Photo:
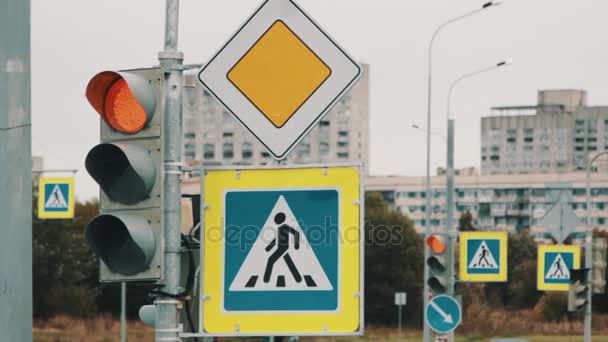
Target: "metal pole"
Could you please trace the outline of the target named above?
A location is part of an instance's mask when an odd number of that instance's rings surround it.
[[[426,240],[432,232],[430,228],[431,214],[431,180],[430,178],[431,134],[432,100],[432,59],[433,45],[439,33],[444,28],[450,24],[471,16],[488,8],[495,6],[499,4],[491,1],[479,8],[449,20],[437,27],[433,34],[428,47],[428,59],[427,63],[428,67],[427,84],[427,127],[426,162],[426,216],[424,238]],[[426,322],[426,309],[430,295],[429,288],[427,282],[429,271],[426,261],[430,255],[428,247],[424,244],[424,270],[423,274],[424,278],[423,297],[423,342],[430,342],[430,328]]]
[[[593,228],[591,221],[591,197],[590,193],[591,173],[592,164],[602,155],[608,154],[608,151],[604,151],[597,154],[587,163],[586,172],[586,226],[585,249],[585,267],[587,270],[586,274],[587,298],[586,297],[587,302],[584,309],[584,342],[591,342],[592,336],[592,274],[591,270],[592,266],[592,250]]]
[[[402,332],[402,305],[398,305],[398,332],[400,336]]]
[[[450,119],[448,120],[447,141],[447,160],[446,175],[447,179],[446,196],[446,225],[447,243],[448,265],[448,278],[447,291],[450,296],[454,296],[454,283],[455,279],[454,264],[454,238],[457,233],[453,231],[454,225],[454,145],[454,120]],[[454,341],[454,332],[449,332],[448,337],[449,341]]]
[[[121,282],[121,342],[126,342],[127,340],[127,332],[126,311],[126,298],[127,300],[126,293],[127,289],[126,282]]]
[[[164,72],[164,86],[163,93],[165,106],[164,110],[163,139],[164,167],[163,184],[163,224],[165,248],[164,253],[164,273],[162,291],[169,294],[178,294],[181,290],[179,286],[180,272],[181,234],[180,230],[181,224],[181,173],[180,169],[182,136],[182,107],[183,73],[182,67],[183,59],[183,54],[177,50],[179,18],[179,0],[166,0],[166,20],[164,46],[164,51],[160,52],[158,57]],[[156,322],[155,333],[156,341],[181,341],[179,337],[180,329],[178,314],[178,301],[170,296],[161,295],[155,302],[156,308]]]
[[[0,304],[0,329],[2,341],[32,341],[32,177],[31,132],[31,91],[30,24],[30,0],[0,0],[0,170],[0,229],[3,235],[0,241]]]

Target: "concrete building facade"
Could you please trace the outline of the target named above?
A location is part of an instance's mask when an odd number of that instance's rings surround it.
[[[534,106],[513,106],[492,108],[492,115],[481,119],[481,173],[485,175],[549,173],[565,173],[585,169],[589,156],[600,151],[608,150],[608,106],[587,107],[587,93],[581,90],[545,90],[538,93],[538,104]]]
[[[185,80],[184,105],[183,109],[184,125],[184,144],[183,148],[184,158],[187,162],[196,163],[200,162],[204,165],[264,165],[270,163],[273,159],[260,143],[233,118],[200,84],[194,75],[186,75]],[[370,110],[369,89],[369,65],[363,64],[363,77],[358,82],[309,133],[296,147],[287,158],[287,162],[298,163],[364,162],[367,170],[369,163],[369,114]]]
[[[487,175],[459,176],[455,177],[455,211],[456,225],[461,214],[468,211],[472,214],[475,226],[482,230],[497,230],[513,232],[529,228],[537,238],[542,239],[547,230],[539,224],[540,220],[556,202],[561,194],[566,195],[572,208],[581,220],[581,224],[576,229],[580,232],[584,231],[587,211],[585,180],[585,172],[539,174],[529,175]],[[407,215],[413,222],[418,232],[422,233],[426,225],[426,202],[425,177],[373,177],[366,178],[366,191],[380,191],[391,207]],[[595,172],[592,176],[591,195],[591,224],[596,228],[608,231],[608,174]],[[445,217],[446,183],[445,177],[431,177],[431,227],[435,232],[446,227]]]

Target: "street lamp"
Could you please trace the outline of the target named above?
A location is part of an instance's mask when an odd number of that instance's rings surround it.
[[[592,267],[592,250],[593,228],[591,223],[591,202],[590,185],[592,164],[600,157],[604,155],[608,155],[608,151],[603,151],[594,155],[594,157],[587,163],[586,172],[586,225],[585,248],[585,269],[587,269],[586,282],[587,286],[590,286],[592,279],[592,272],[590,271]],[[592,310],[592,292],[590,288],[585,295],[587,295],[585,308],[584,311],[584,342],[591,342],[591,334],[592,322],[591,318]]]
[[[486,9],[497,6],[503,2],[500,1],[491,1],[483,4],[481,8],[478,8],[451,19],[438,26],[434,32],[430,41],[428,49],[428,72],[427,125],[427,145],[426,168],[426,205],[425,240],[430,235],[430,226],[431,214],[430,209],[431,205],[430,188],[430,165],[431,143],[431,117],[432,85],[432,53],[433,45],[438,35],[446,26],[471,16]],[[429,295],[428,286],[426,280],[429,274],[428,267],[424,266],[424,296],[423,315],[427,315],[425,309],[428,304]],[[430,342],[430,330],[425,320],[423,327],[423,342]],[[429,251],[425,247],[425,261],[428,257]]]
[[[453,231],[454,221],[454,132],[454,121],[451,117],[451,96],[455,86],[464,80],[480,74],[494,70],[511,64],[511,60],[507,59],[493,65],[467,73],[459,77],[451,84],[448,92],[447,107],[447,147],[446,170],[446,231],[448,238],[448,257],[453,258],[454,240],[456,235]],[[453,296],[454,282],[454,263],[449,261],[448,265],[449,269],[448,293]]]

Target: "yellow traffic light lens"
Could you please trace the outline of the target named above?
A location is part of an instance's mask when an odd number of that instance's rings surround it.
[[[430,236],[426,241],[427,244],[434,253],[441,254],[445,252],[446,250],[446,246],[442,239],[440,237],[434,236]]]
[[[132,93],[126,81],[121,78],[114,83],[109,90],[106,96],[104,115],[107,123],[113,128],[124,133],[135,133],[143,129],[146,123],[148,116],[145,110]]]

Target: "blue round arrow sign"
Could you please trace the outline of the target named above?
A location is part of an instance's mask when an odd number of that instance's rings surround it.
[[[462,314],[460,305],[453,297],[446,295],[441,295],[432,298],[427,305],[426,310],[426,320],[431,329],[432,329],[438,333],[444,334],[453,331],[461,322]]]

